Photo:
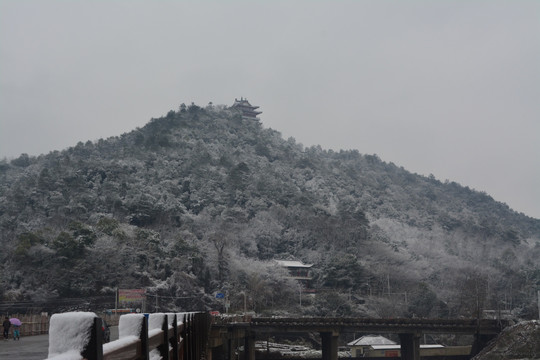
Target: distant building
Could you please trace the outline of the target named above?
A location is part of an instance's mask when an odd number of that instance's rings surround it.
[[[499,319],[508,320],[512,320],[513,316],[511,310],[483,310],[483,318],[486,319],[498,320]]]
[[[305,264],[299,261],[289,260],[275,260],[278,265],[287,269],[289,273],[289,278],[293,279],[297,281],[302,284],[305,292],[315,292],[311,287],[311,282],[312,278],[310,270],[313,265],[311,264]]]
[[[369,351],[374,349],[374,347],[382,346],[389,347],[387,346],[395,347],[395,346],[399,347],[396,342],[379,335],[365,335],[347,344],[351,349],[351,355],[354,357],[361,357]]]
[[[248,100],[241,97],[241,99],[239,100],[235,98],[235,102],[234,103],[231,107],[232,108],[240,110],[242,113],[242,117],[246,119],[257,119],[258,121],[258,115],[262,113],[261,111],[257,111],[255,110],[259,108],[259,106],[252,106],[248,101]]]
[[[365,335],[347,344],[351,348],[351,357],[401,357],[401,346],[395,342],[380,335]],[[451,346],[447,347],[439,344],[420,344],[420,354],[421,358],[429,359],[431,357],[459,356],[464,357],[469,355],[471,350],[471,346]]]

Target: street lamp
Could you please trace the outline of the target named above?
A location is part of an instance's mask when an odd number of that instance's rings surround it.
[[[244,298],[244,314],[248,313],[247,312],[247,300],[246,293],[245,291],[241,291],[240,294],[242,294]]]

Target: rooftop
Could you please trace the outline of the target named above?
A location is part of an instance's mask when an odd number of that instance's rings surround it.
[[[255,110],[259,108],[259,106],[252,106],[246,98],[241,97],[240,101],[236,98],[235,97],[235,101],[231,107],[234,108],[238,109],[243,112],[242,113],[244,118],[258,119],[257,116],[263,112]]]
[[[287,260],[275,260],[280,266],[287,267],[306,268],[310,268],[314,265],[312,264],[303,264],[303,263],[299,261]]]
[[[359,338],[347,344],[350,346],[364,346],[385,345],[397,345],[397,343],[391,340],[379,335],[367,335]]]

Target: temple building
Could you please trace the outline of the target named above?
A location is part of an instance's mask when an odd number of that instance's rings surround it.
[[[278,265],[288,270],[289,274],[288,278],[295,280],[301,284],[303,288],[302,292],[314,293],[315,291],[311,286],[312,276],[310,270],[313,265],[311,264],[305,264],[299,261],[283,260],[274,260]]]
[[[259,106],[253,106],[249,103],[247,99],[242,98],[239,100],[235,98],[235,102],[234,103],[231,107],[239,110],[242,112],[242,117],[246,119],[257,119],[258,121],[258,115],[262,113],[261,111],[257,111],[255,110],[259,108]]]

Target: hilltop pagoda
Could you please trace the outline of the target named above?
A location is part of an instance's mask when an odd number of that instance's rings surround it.
[[[257,111],[255,110],[259,108],[259,106],[252,106],[248,101],[248,100],[241,97],[241,99],[239,100],[235,98],[235,102],[234,103],[231,107],[232,108],[240,110],[242,113],[242,117],[246,119],[257,119],[258,121],[258,115],[262,113],[261,111]]]

